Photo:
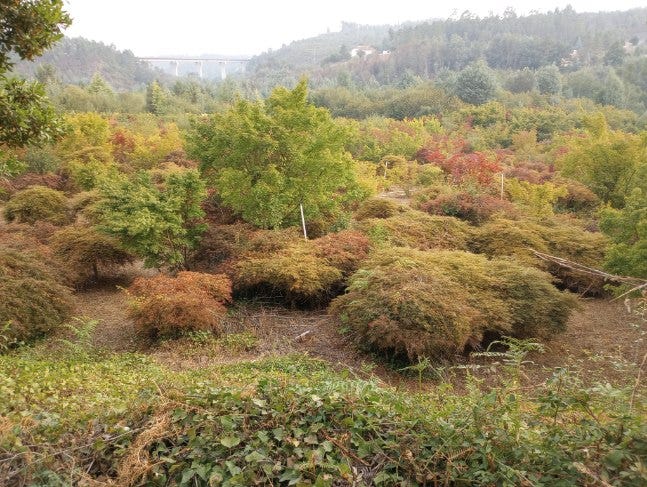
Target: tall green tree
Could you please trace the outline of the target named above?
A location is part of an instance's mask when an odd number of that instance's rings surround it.
[[[218,192],[223,202],[239,213],[245,220],[264,228],[277,228],[297,223],[299,218],[299,205],[302,204],[308,219],[331,214],[339,209],[355,183],[351,157],[344,149],[349,137],[348,130],[335,122],[327,110],[315,107],[307,101],[307,82],[303,80],[292,90],[277,87],[266,101],[238,101],[229,111],[195,124],[189,138],[189,154],[201,162],[201,170]]]
[[[600,226],[603,232],[607,234],[613,242],[608,249],[606,259],[606,267],[611,271],[618,274],[643,278],[647,278],[647,192],[635,187],[631,194],[627,196],[624,208],[616,209],[609,207],[603,209],[601,213]]]
[[[561,93],[562,87],[561,76],[558,68],[554,64],[549,66],[544,66],[537,71],[536,76],[537,88],[541,94],[558,95]]]
[[[120,239],[125,249],[143,258],[147,267],[167,267],[171,269],[189,268],[189,256],[206,228],[202,221],[204,214],[201,205],[206,196],[205,184],[195,169],[169,174],[161,188],[154,185],[148,173],[143,172],[130,179],[124,177],[106,181],[101,188],[102,198],[96,207],[101,230]]]
[[[647,192],[647,132],[641,136],[609,130],[603,115],[599,114],[585,121],[588,129],[587,137],[572,138],[568,153],[557,162],[564,175],[577,180],[588,186],[604,203],[608,203],[616,208],[623,208],[626,197],[637,187]]]
[[[460,72],[456,80],[455,89],[456,94],[461,100],[475,105],[479,105],[487,102],[494,96],[496,89],[496,83],[490,69],[482,62],[478,62],[469,66]]]
[[[0,144],[11,146],[23,146],[28,143],[47,140],[60,133],[60,128],[54,111],[47,100],[41,84],[7,76],[16,58],[30,60],[39,55],[61,37],[63,29],[71,23],[70,17],[63,11],[63,0],[6,0],[0,3]]]

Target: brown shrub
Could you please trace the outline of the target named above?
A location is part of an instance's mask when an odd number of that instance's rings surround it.
[[[251,225],[244,223],[235,223],[237,224],[219,225],[210,224],[203,234],[197,247],[194,251],[191,257],[191,268],[200,270],[211,271],[218,268],[218,266],[227,261],[240,258],[248,249],[255,230]]]
[[[491,260],[471,253],[452,251],[427,252],[403,248],[387,248],[376,253],[351,277],[348,292],[332,301],[330,310],[341,318],[356,334],[358,342],[383,352],[404,355],[411,361],[424,356],[432,358],[449,357],[464,350],[468,344],[481,341],[486,331],[521,337],[548,337],[563,330],[575,302],[572,296],[558,291],[551,283],[551,277],[546,273],[505,260]]]
[[[13,194],[4,209],[4,215],[7,221],[11,222],[26,223],[34,223],[37,221],[46,221],[55,224],[61,225],[70,222],[70,215],[68,210],[67,199],[63,193],[43,186],[34,186]]]
[[[555,178],[554,183],[560,185],[565,186],[567,190],[567,195],[558,197],[557,204],[557,208],[563,211],[569,211],[577,213],[585,213],[594,211],[600,205],[600,200],[596,194],[583,184],[573,180],[562,178]]]
[[[184,271],[178,273],[176,277],[161,275],[150,278],[137,278],[127,292],[133,297],[129,311],[137,327],[154,336],[176,337],[185,332],[201,330],[218,331],[221,317],[226,313],[225,305],[231,301],[231,282],[227,276]]]
[[[393,201],[381,198],[372,198],[363,202],[355,213],[354,218],[359,221],[371,218],[378,218],[382,219],[391,217],[403,212],[407,211],[407,208],[394,202]]]
[[[71,316],[73,304],[70,290],[58,282],[58,274],[55,268],[47,264],[45,259],[41,254],[31,251],[20,251],[10,247],[3,242],[0,247],[0,350],[5,346],[28,342],[52,332]]]
[[[12,191],[10,192],[15,192],[23,190],[33,186],[41,186],[60,191],[64,191],[66,188],[66,182],[64,178],[57,174],[51,173],[39,174],[30,172],[21,175],[11,180],[10,184]]]
[[[469,222],[473,224],[481,224],[489,220],[495,215],[502,215],[515,216],[517,212],[513,204],[506,200],[487,194],[480,194],[474,195],[463,192],[441,194],[429,201],[419,204],[418,208],[422,211],[434,215],[452,216]]]
[[[456,218],[441,216],[432,216],[419,211],[412,210],[405,213],[385,219],[367,219],[356,224],[357,229],[368,236],[374,244],[388,244],[394,246],[415,248],[420,250],[443,249],[467,250],[468,241],[472,231],[470,225]]]
[[[51,245],[54,255],[72,271],[71,280],[74,285],[81,286],[93,280],[98,282],[102,275],[120,266],[134,261],[133,256],[123,249],[118,240],[99,232],[96,228],[87,226],[71,226],[60,230],[54,234],[51,240]]]
[[[336,233],[332,233],[320,238],[311,241],[316,256],[325,259],[329,265],[341,271],[345,278],[356,270],[361,262],[366,259],[371,247],[370,239],[360,232],[347,230]]]

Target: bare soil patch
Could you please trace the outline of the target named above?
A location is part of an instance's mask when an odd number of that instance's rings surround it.
[[[117,286],[124,286],[143,270],[135,267],[127,271],[118,281],[77,293],[77,314],[99,320],[93,340],[96,347],[119,352],[137,351],[149,354],[162,363],[176,369],[197,368],[211,365],[256,360],[270,356],[305,353],[328,362],[339,369],[346,369],[359,376],[375,375],[389,384],[398,387],[411,387],[416,385],[415,377],[398,372],[399,365],[377,361],[370,355],[357,349],[350,336],[340,333],[340,323],[322,310],[314,311],[291,310],[267,304],[243,303],[232,309],[223,324],[223,332],[227,336],[244,333],[256,338],[251,346],[224,345],[220,340],[179,339],[153,342],[147,337],[139,335],[127,313],[127,294]],[[528,357],[532,362],[525,367],[528,384],[542,383],[557,366],[581,371],[586,379],[607,381],[616,384],[629,384],[633,382],[639,363],[647,350],[645,340],[645,325],[618,300],[583,300],[582,308],[573,314],[566,332],[545,343],[545,354],[533,353]],[[494,378],[498,371],[487,372],[488,361],[483,359],[465,358],[461,365],[487,366],[477,373],[486,378],[490,372]],[[461,381],[465,373],[448,365],[438,367],[445,379]]]

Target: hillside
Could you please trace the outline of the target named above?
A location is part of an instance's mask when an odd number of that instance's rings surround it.
[[[41,56],[33,62],[20,61],[15,66],[15,72],[24,76],[33,77],[37,74],[40,67],[47,64],[54,68],[56,77],[64,84],[88,84],[96,73],[100,74],[114,90],[121,91],[138,89],[155,79],[164,75],[139,61],[129,50],[119,51],[113,46],[82,38],[64,38]]]

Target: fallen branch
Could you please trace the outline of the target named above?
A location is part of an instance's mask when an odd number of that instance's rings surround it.
[[[531,248],[528,249],[536,256],[544,261],[551,262],[566,268],[579,272],[597,276],[609,281],[631,284],[636,286],[632,291],[647,287],[647,280],[634,277],[614,275],[601,270],[586,266],[570,260],[541,252]]]

